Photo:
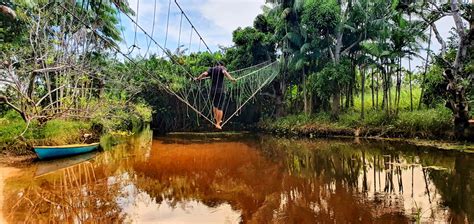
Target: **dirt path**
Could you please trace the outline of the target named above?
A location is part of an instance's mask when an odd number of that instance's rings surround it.
[[[10,177],[16,175],[19,170],[19,169],[8,167],[6,167],[0,166],[0,224],[2,224],[7,223],[5,217],[3,213],[4,193],[4,190],[5,180]]]

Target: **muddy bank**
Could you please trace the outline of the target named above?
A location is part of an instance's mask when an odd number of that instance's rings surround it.
[[[452,131],[438,132],[426,133],[428,132],[409,132],[391,127],[369,128],[364,127],[354,128],[333,126],[324,124],[317,125],[312,124],[289,127],[273,126],[260,124],[257,129],[261,132],[274,135],[281,137],[314,138],[360,138],[387,141],[401,142],[419,146],[426,146],[446,150],[453,150],[474,153],[474,143],[467,141],[456,141],[452,140],[454,137]]]

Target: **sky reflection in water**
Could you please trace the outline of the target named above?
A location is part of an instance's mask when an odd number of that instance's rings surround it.
[[[385,142],[364,142],[349,140],[295,140],[281,139],[267,136],[217,138],[181,136],[170,136],[152,140],[149,131],[139,136],[124,140],[102,153],[54,162],[40,163],[21,169],[20,175],[7,179],[5,183],[5,197],[2,210],[9,222],[76,222],[189,223],[332,223],[336,222],[367,223],[408,223],[414,221],[468,223],[474,222],[474,156],[452,152],[444,152]]]

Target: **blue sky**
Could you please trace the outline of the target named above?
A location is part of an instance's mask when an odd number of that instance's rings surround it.
[[[240,27],[251,26],[255,17],[262,12],[262,7],[265,3],[265,0],[177,0],[211,49],[213,51],[218,50],[218,46],[232,46],[232,31]],[[157,41],[160,45],[164,46],[165,42],[169,0],[129,0],[130,7],[137,12],[137,17],[133,18],[151,35],[153,32],[153,39]],[[204,45],[200,43],[199,39],[195,32],[191,37],[191,27],[183,17],[181,32],[181,40],[179,36],[180,12],[173,0],[171,0],[171,9],[167,43],[165,47],[173,51],[178,47],[178,42],[185,47],[182,48],[195,52],[199,50],[204,51]],[[135,26],[126,16],[122,15],[122,21],[124,41],[121,45],[122,51],[127,52],[134,44],[140,47],[140,49],[135,48],[130,54],[135,56],[139,55],[146,56],[152,53],[156,53],[162,56],[162,51],[153,43],[150,44],[150,39],[138,28],[137,36],[135,39]],[[446,40],[449,35],[449,31],[454,25],[452,17],[445,17],[436,23],[441,34]],[[424,63],[419,59],[412,60],[412,70],[420,69]],[[431,47],[435,52],[439,52],[440,46],[433,34]],[[403,66],[408,69],[408,59],[403,59]],[[426,52],[421,50],[420,55],[426,57]],[[426,49],[427,43],[422,44]],[[155,26],[152,25],[155,20]]]
[[[209,46],[212,51],[216,51],[219,45],[224,46],[232,46],[232,31],[240,27],[251,26],[255,17],[262,12],[262,6],[266,0],[178,0],[181,6]],[[139,13],[133,18],[151,35],[153,32],[153,37],[160,45],[164,46],[165,42],[169,0],[129,0],[130,8]],[[183,17],[183,21],[181,31],[181,40],[179,37],[180,12],[178,8],[172,0],[167,44],[167,48],[174,51],[178,46],[178,42],[186,49],[190,49],[194,52],[199,50],[203,51],[204,47],[196,33],[191,34],[191,27]],[[150,45],[150,40],[138,27],[137,38],[135,38],[135,25],[125,15],[121,15],[121,19],[124,30],[122,34],[124,41],[120,47],[125,51],[134,44],[140,47],[140,49],[134,49],[131,55],[143,55],[153,53],[157,53],[161,54],[161,50],[153,43]],[[155,26],[152,25],[155,20]],[[150,47],[148,51],[148,44]]]

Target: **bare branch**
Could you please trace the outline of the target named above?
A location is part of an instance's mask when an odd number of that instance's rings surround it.
[[[65,87],[65,85],[64,85],[62,86],[61,86],[49,92],[39,100],[36,104],[36,106],[39,106],[43,100],[47,98],[49,96],[54,92],[56,92],[56,91]]]
[[[7,97],[5,96],[0,96],[0,103],[3,103],[9,106],[14,110],[18,112],[22,117],[25,122],[27,122],[27,120],[28,120],[26,115],[25,112],[24,112],[14,105],[9,102]]]
[[[62,71],[72,67],[74,66],[59,66],[57,67],[46,68],[33,70],[34,73],[42,73],[53,72]]]
[[[456,30],[459,36],[462,38],[466,35],[465,32],[465,28],[461,17],[460,14],[458,6],[458,1],[456,0],[451,0],[451,8],[453,12],[453,14],[452,16],[454,20],[456,26]]]
[[[433,22],[430,24],[432,28],[436,38],[439,43],[440,43],[441,47],[441,53],[444,54],[445,54],[446,50],[447,50],[447,46],[446,43],[440,34],[435,23]]]

